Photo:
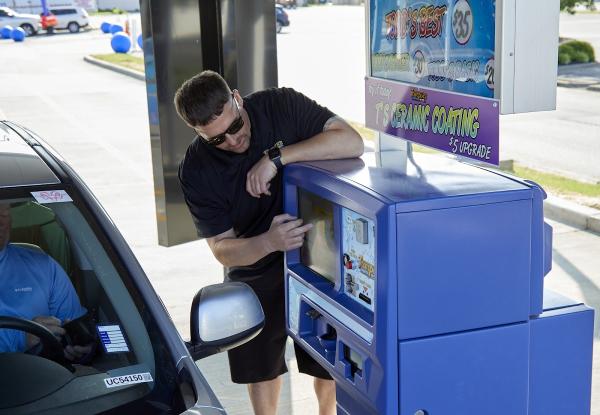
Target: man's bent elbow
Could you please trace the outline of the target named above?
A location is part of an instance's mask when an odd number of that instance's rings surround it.
[[[346,140],[345,148],[348,153],[347,157],[350,158],[360,157],[364,152],[364,142],[361,136],[353,129],[352,134],[350,139]]]
[[[364,152],[364,142],[361,136],[357,134],[357,138],[354,142],[353,149],[354,152],[353,157],[360,157]]]

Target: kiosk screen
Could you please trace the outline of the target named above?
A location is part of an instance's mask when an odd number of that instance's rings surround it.
[[[335,284],[337,248],[336,250],[334,231],[334,209],[332,203],[309,192],[299,189],[298,197],[299,201],[299,214],[305,223],[312,223],[313,227],[306,235],[305,242],[300,251],[301,261],[303,264],[329,281]]]

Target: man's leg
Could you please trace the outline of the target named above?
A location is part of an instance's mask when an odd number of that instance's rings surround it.
[[[277,406],[281,388],[283,381],[282,376],[278,376],[277,378],[271,380],[255,383],[248,384],[248,391],[255,415],[275,415],[277,411]]]
[[[336,415],[336,396],[335,381],[327,379],[323,379],[315,377],[314,380],[314,387],[317,397],[319,404],[319,415]]]

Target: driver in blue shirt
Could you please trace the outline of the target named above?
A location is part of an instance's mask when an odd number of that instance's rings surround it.
[[[66,334],[62,324],[86,314],[87,310],[81,305],[72,283],[60,265],[48,255],[10,244],[9,241],[11,222],[9,205],[0,203],[0,316],[12,316],[34,321],[46,327],[60,340]],[[39,338],[23,331],[8,329],[0,329],[0,353],[11,352],[22,352],[32,350],[40,343]],[[93,346],[76,346],[67,345],[64,350],[64,354],[67,359],[75,361],[90,353]]]

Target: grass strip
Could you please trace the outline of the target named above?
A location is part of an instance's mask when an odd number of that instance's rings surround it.
[[[528,168],[518,164],[514,164],[514,174],[519,177],[531,180],[537,183],[550,192],[562,194],[582,195],[587,197],[600,198],[600,184],[587,183],[564,177],[556,174],[543,172]]]
[[[144,62],[143,57],[135,56],[129,54],[119,53],[114,53],[112,54],[101,54],[91,55],[93,58],[107,62],[113,64],[135,70],[144,73],[145,71],[144,66]]]

